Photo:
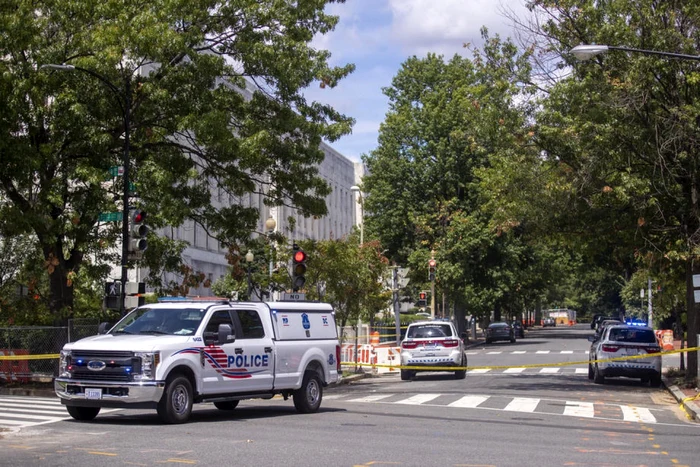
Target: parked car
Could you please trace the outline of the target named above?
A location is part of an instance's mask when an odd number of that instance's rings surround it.
[[[454,371],[456,379],[464,379],[466,375],[467,358],[464,348],[463,340],[457,333],[456,329],[452,323],[448,321],[431,320],[411,323],[407,329],[405,338],[401,343],[401,366],[413,367],[409,369],[401,369],[401,380],[410,380],[419,371]],[[425,367],[425,370],[418,369],[414,367]],[[454,367],[462,367],[456,371]]]
[[[598,340],[602,335],[605,330],[608,326],[619,324],[626,324],[621,321],[616,319],[606,319],[598,323],[594,337],[594,341]]]
[[[634,326],[622,324],[613,324],[605,327],[599,340],[595,340],[594,336],[588,337],[592,342],[589,355],[588,377],[598,384],[603,384],[606,377],[619,377],[640,378],[642,383],[650,383],[652,387],[659,387],[661,383],[661,355],[654,355],[661,351],[654,330],[648,327]],[[630,359],[605,361],[621,357],[634,357]]]
[[[556,325],[556,320],[553,318],[545,318],[543,321],[543,327],[555,327]]]
[[[515,319],[512,323],[512,328],[513,326],[515,336],[520,338],[524,338],[524,327],[521,321]]]
[[[488,344],[495,341],[502,340],[508,340],[512,343],[516,342],[515,332],[513,326],[506,322],[497,322],[489,324],[485,331],[485,342]]]

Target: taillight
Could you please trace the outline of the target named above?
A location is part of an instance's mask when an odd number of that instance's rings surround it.
[[[442,341],[442,345],[445,347],[456,347],[459,345],[459,341],[458,340],[450,339],[448,340],[446,340]]]
[[[404,349],[414,349],[417,347],[418,343],[419,342],[413,341],[404,341],[406,342],[402,342],[401,347]]]
[[[652,346],[648,347],[644,347],[644,349],[646,352],[651,354],[661,352],[661,348],[659,347]]]
[[[621,346],[609,345],[602,345],[602,350],[605,352],[609,352],[614,353],[618,351],[620,347]]]
[[[336,345],[336,354],[337,372],[340,373],[341,373],[341,347],[340,345]]]

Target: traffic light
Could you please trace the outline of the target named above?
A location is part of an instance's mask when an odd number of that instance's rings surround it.
[[[127,282],[125,290],[125,300],[124,305],[125,309],[132,309],[145,304],[145,282]]]
[[[307,268],[305,263],[307,258],[306,254],[298,245],[294,244],[293,246],[292,267],[292,288],[294,292],[296,292],[303,288],[306,281],[305,276]]]
[[[418,307],[426,307],[427,305],[427,292],[425,292],[421,291],[420,293],[419,291],[419,298],[417,304]]]
[[[429,262],[429,281],[434,281],[435,279],[436,262],[434,259],[430,259]]]
[[[132,209],[130,212],[130,217],[129,236],[128,251],[131,253],[140,253],[147,249],[147,243],[146,236],[148,232],[148,228],[145,224],[146,212],[138,209]]]

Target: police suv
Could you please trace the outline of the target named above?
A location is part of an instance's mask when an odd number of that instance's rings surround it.
[[[233,410],[240,400],[257,398],[268,399],[279,393],[286,399],[291,396],[298,413],[309,413],[319,410],[324,387],[340,380],[340,350],[333,308],[328,304],[305,302],[247,302],[178,300],[146,305],[135,309],[107,331],[105,325],[101,325],[101,334],[67,344],[60,353],[59,375],[55,380],[55,391],[73,418],[82,421],[94,420],[101,408],[155,408],[164,423],[184,423],[190,418],[193,403],[209,402],[221,410]]]

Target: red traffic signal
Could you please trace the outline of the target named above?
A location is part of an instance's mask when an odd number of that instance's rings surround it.
[[[305,262],[307,259],[307,255],[298,245],[294,244],[293,247],[292,264],[292,288],[294,292],[296,292],[303,288],[306,282],[305,275],[307,268]]]
[[[419,299],[422,300],[426,300],[427,298],[427,293],[425,292],[420,292],[419,295]]]
[[[301,250],[298,250],[294,252],[293,257],[293,261],[296,263],[303,263],[306,259],[307,256],[305,252]]]

